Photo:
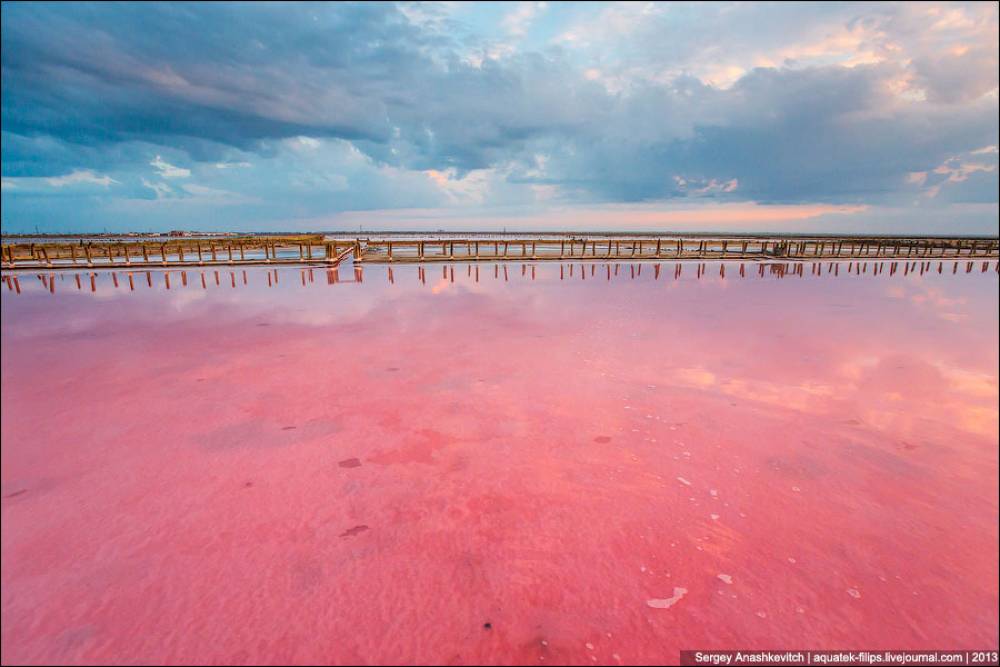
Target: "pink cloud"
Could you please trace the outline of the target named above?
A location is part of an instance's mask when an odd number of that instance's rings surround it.
[[[459,209],[407,209],[346,212],[333,218],[310,221],[310,225],[319,228],[356,228],[359,224],[369,229],[434,229],[441,228],[535,230],[580,229],[637,230],[641,229],[702,230],[754,227],[769,223],[780,224],[814,219],[827,215],[852,215],[868,210],[865,205],[830,205],[826,204],[770,205],[746,202],[679,207],[669,204],[630,204],[596,205],[592,207],[568,207],[524,212],[499,209],[472,212]]]

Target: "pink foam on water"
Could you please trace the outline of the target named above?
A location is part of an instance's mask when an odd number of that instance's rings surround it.
[[[417,267],[367,267],[359,284],[346,268],[337,276],[297,269],[178,273],[133,276],[88,275],[20,276],[19,293],[4,285],[2,301],[2,662],[523,663],[670,663],[688,648],[996,648],[998,628],[998,295],[996,270],[916,275],[821,275],[739,278],[737,264],[696,279],[695,267],[643,266],[540,265],[535,268],[499,267],[428,267],[421,283]]]

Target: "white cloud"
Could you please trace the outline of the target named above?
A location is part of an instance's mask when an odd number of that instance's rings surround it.
[[[222,189],[209,187],[192,183],[180,185],[180,188],[192,198],[197,198],[203,201],[209,201],[214,203],[223,204],[246,203],[254,200],[253,198],[237,193]]]
[[[956,158],[947,161],[933,170],[937,174],[947,175],[947,182],[960,182],[965,180],[972,174],[979,171],[986,172],[990,172],[996,170],[996,165],[990,165],[979,163],[963,162]]]
[[[159,154],[149,164],[158,170],[161,177],[170,179],[179,178],[186,178],[190,176],[190,170],[188,169],[177,167],[163,160]]]
[[[556,43],[572,49],[589,67],[600,67],[600,82],[625,80],[608,87],[613,93],[645,80],[664,84],[682,76],[694,76],[707,85],[725,90],[756,67],[800,69],[830,66],[853,67],[882,64],[887,85],[901,103],[921,102],[928,98],[954,101],[977,99],[996,88],[996,62],[997,19],[995,2],[948,5],[929,3],[842,3],[813,12],[779,11],[763,3],[703,3],[695,8],[678,3],[666,4],[617,2],[595,13],[584,13],[555,39]]]
[[[47,178],[46,181],[51,187],[61,187],[80,184],[87,184],[98,185],[106,188],[113,184],[120,183],[106,175],[99,175],[89,170],[75,170],[69,174],[57,177]]]
[[[587,15],[557,37],[555,41],[567,46],[586,47],[596,44],[604,44],[609,41],[629,37],[649,24],[651,18],[661,14],[666,10],[652,2],[622,2],[611,4],[596,15]]]
[[[142,177],[141,181],[143,186],[153,190],[156,196],[156,199],[163,199],[168,197],[173,194],[173,190],[165,183],[153,183]]]
[[[933,169],[926,171],[908,173],[907,182],[923,189],[923,196],[930,198],[937,197],[941,192],[943,187],[951,184],[962,183],[978,172],[993,172],[997,171],[997,165],[969,159],[963,156],[952,156]],[[970,151],[969,155],[985,156],[979,159],[990,160],[987,156],[995,154],[997,148],[991,145],[977,150]]]
[[[502,25],[509,35],[516,38],[524,37],[538,13],[547,9],[547,2],[520,2],[515,9],[506,15],[502,21]]]
[[[299,151],[313,151],[320,147],[321,143],[318,139],[306,136],[297,136],[286,141],[287,145],[294,150]]]
[[[739,180],[736,178],[724,181],[712,178],[707,180],[703,179],[690,179],[676,174],[673,179],[679,191],[688,193],[695,196],[712,195],[723,193],[730,193],[737,190],[739,186]]]

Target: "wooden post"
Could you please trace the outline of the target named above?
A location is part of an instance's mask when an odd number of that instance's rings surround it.
[[[147,247],[145,243],[142,244],[142,250],[144,264],[149,262],[148,251]]]
[[[240,256],[240,260],[243,261],[245,260],[245,248],[243,243],[241,242],[239,245]]]
[[[178,255],[179,261],[184,262],[184,253],[183,240],[178,245]],[[200,245],[199,247],[199,262],[200,260]],[[165,259],[166,262],[166,258]]]
[[[214,241],[210,243],[210,249],[212,257],[212,261],[215,262],[217,261],[216,246],[215,248]]]
[[[125,261],[126,266],[131,264],[131,262],[128,244],[123,244],[123,248]]]
[[[203,265],[203,261],[202,248],[199,240],[196,243],[198,258],[198,263]]]

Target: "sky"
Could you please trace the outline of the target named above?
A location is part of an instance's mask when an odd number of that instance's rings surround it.
[[[2,227],[3,233],[196,230],[559,230],[998,234],[998,3],[359,3],[2,3]]]

